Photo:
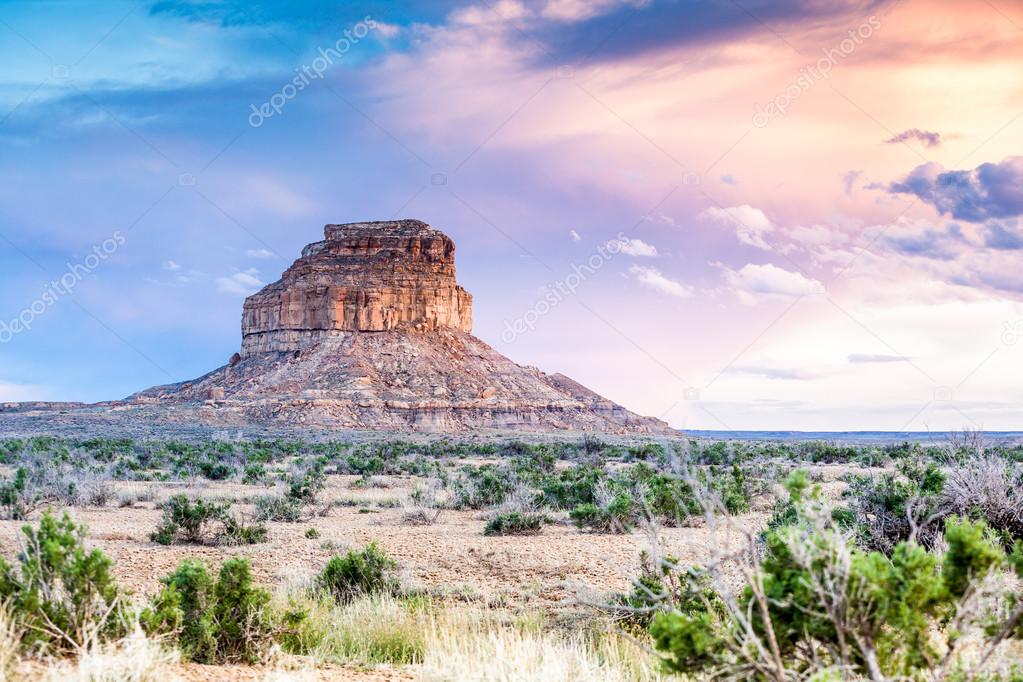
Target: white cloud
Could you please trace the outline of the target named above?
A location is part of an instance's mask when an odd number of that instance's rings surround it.
[[[384,38],[390,38],[399,34],[401,30],[401,27],[393,24],[389,24],[381,21],[376,21],[376,30],[379,35]]]
[[[763,211],[748,205],[735,206],[737,207],[725,208],[711,207],[701,213],[700,217],[708,219],[718,224],[734,229],[740,242],[764,250],[771,251],[771,246],[765,241],[764,237],[776,228]]]
[[[181,270],[181,266],[173,260],[168,260],[163,263],[162,268],[167,271],[171,272],[175,272]]]
[[[779,366],[775,365],[737,365],[725,369],[727,373],[751,375],[773,380],[804,380],[816,378],[818,375],[804,368]]]
[[[621,6],[641,7],[648,4],[649,0],[549,0],[541,11],[542,16],[548,19],[565,22],[578,22],[608,13],[615,10]]]
[[[673,228],[677,228],[682,226],[673,218],[666,214],[658,212],[647,214],[642,221],[657,224],[666,225]]]
[[[652,267],[633,265],[628,272],[638,281],[644,285],[674,297],[681,298],[691,298],[694,293],[694,288],[663,275],[660,271]]]
[[[756,295],[788,297],[797,297],[823,293],[825,289],[822,283],[799,273],[789,271],[771,264],[747,264],[737,271],[725,267],[725,281],[739,296],[744,303],[753,304],[756,300]]]
[[[454,23],[469,26],[476,26],[499,23],[505,21],[521,19],[529,15],[530,11],[523,3],[517,0],[499,0],[498,2],[460,8],[451,13],[449,18]]]
[[[251,268],[249,271],[235,273],[229,276],[221,277],[216,279],[216,285],[219,292],[231,295],[247,295],[253,293],[264,285],[255,275],[259,272]]]
[[[268,259],[273,258],[277,255],[275,253],[269,250],[265,249],[255,249],[246,251],[246,256],[257,259]]]
[[[581,241],[582,239],[578,232],[573,229],[569,231],[569,234],[572,240],[577,243]]]
[[[658,252],[656,247],[639,239],[632,239],[625,237],[608,243],[615,245],[619,252],[629,256],[638,257],[658,257]]]
[[[881,354],[872,354],[855,353],[848,355],[848,359],[849,364],[870,364],[881,363],[908,362],[911,358],[899,355]]]

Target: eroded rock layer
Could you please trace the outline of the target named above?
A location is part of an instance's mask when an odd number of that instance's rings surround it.
[[[326,225],[324,240],[307,246],[300,257],[284,274],[281,279],[246,300],[243,310],[243,357],[263,352],[297,349],[312,335],[324,331],[386,331],[407,328],[426,330],[449,328],[470,332],[472,327],[472,297],[455,282],[454,243],[444,234],[417,220]]]

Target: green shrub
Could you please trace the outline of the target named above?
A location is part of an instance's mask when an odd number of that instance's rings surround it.
[[[570,512],[570,517],[579,528],[604,533],[610,532],[617,533],[625,533],[630,531],[637,522],[640,509],[639,505],[631,495],[625,492],[619,492],[613,496],[609,502],[604,505],[589,503],[579,505]]]
[[[807,497],[807,492],[810,488],[809,472],[804,469],[798,469],[791,472],[781,484],[788,494],[787,498],[776,500],[768,524],[768,530],[774,530],[797,523],[799,519],[799,509]],[[810,491],[811,496],[817,495],[816,491]]]
[[[738,464],[733,464],[729,475],[717,477],[714,481],[714,487],[720,496],[722,503],[730,514],[739,514],[749,512],[751,508],[750,500],[754,494],[748,478]]]
[[[0,484],[0,504],[3,508],[4,519],[25,520],[28,516],[40,503],[38,492],[30,484],[27,470],[23,467],[18,467],[13,478]]]
[[[908,540],[915,527],[916,541],[930,548],[941,536],[943,514],[939,513],[940,497],[946,477],[933,462],[924,463],[908,460],[899,464],[899,474],[889,472],[878,476],[861,476],[853,477],[845,494],[856,517],[858,540],[865,549],[891,553],[898,543]],[[910,518],[910,512],[916,518],[913,522]]]
[[[256,485],[264,482],[267,475],[267,469],[263,463],[253,463],[245,466],[243,473],[242,483],[248,485]]]
[[[514,490],[517,480],[515,473],[510,469],[499,469],[489,465],[479,467],[465,466],[463,477],[456,482],[453,503],[453,507],[457,509],[482,509],[499,505],[505,501],[510,493]]]
[[[268,535],[267,529],[262,523],[247,524],[230,516],[224,519],[224,531],[221,537],[222,541],[228,544],[259,544],[267,541]]]
[[[336,556],[330,559],[317,581],[317,586],[341,604],[349,603],[356,598],[363,595],[397,593],[399,587],[396,575],[397,563],[381,550],[374,542],[360,551],[351,550],[345,556]]]
[[[318,539],[321,535],[319,531],[315,528],[310,527],[305,531],[304,536],[307,539]]]
[[[532,512],[520,512],[516,511],[495,515],[489,520],[484,529],[484,535],[488,536],[499,535],[535,535],[541,532],[544,525],[551,521],[546,515]]]
[[[318,458],[303,468],[299,468],[288,477],[288,497],[300,503],[311,504],[315,502],[320,492],[324,489],[326,482],[325,466],[327,461],[323,458]]]
[[[1023,569],[1023,545],[1018,560],[1008,559],[983,522],[947,520],[944,536],[948,549],[942,556],[913,543],[901,542],[889,554],[863,551],[851,544],[825,505],[813,498],[795,505],[796,521],[766,534],[766,554],[752,574],[758,576],[740,593],[734,610],[685,612],[682,608],[655,615],[649,628],[658,649],[668,655],[666,663],[671,670],[694,676],[752,679],[818,679],[828,671],[840,670],[857,679],[975,679],[968,667],[979,659],[961,654],[960,644],[981,652],[992,649],[1003,637],[1016,638],[1023,634],[1016,625],[1023,611],[1016,596],[1006,589],[995,597],[1014,605],[998,613],[975,609],[976,589],[990,572],[1009,566]]]
[[[160,524],[150,537],[151,541],[167,545],[183,540],[187,542],[200,542],[207,533],[209,525],[214,522],[222,522],[226,516],[230,505],[225,503],[218,504],[200,499],[193,501],[183,494],[171,497],[163,507],[163,516]]]
[[[679,612],[689,616],[708,614],[720,617],[726,613],[724,603],[711,587],[708,574],[695,570],[680,570],[678,558],[667,556],[655,561],[646,550],[640,553],[640,574],[633,582],[633,590],[628,594],[621,594],[614,600],[619,618],[629,625],[648,626],[656,612]]]
[[[607,479],[607,472],[602,468],[589,465],[578,465],[561,471],[554,475],[545,477],[539,484],[543,504],[558,510],[570,510],[581,504],[593,503],[596,501],[595,490],[599,483]]]
[[[256,663],[271,644],[274,627],[268,608],[270,593],[253,586],[250,567],[247,559],[235,558],[224,562],[215,582],[200,561],[186,560],[172,573],[163,579],[164,588],[151,600],[149,607],[140,614],[140,622],[147,633],[172,637],[186,659],[202,663]]]
[[[297,522],[303,517],[303,505],[301,501],[289,496],[261,496],[255,499],[255,518],[260,521]]]
[[[150,536],[150,540],[159,544],[170,545],[178,542],[197,543],[215,539],[231,544],[254,544],[267,541],[267,529],[260,524],[246,525],[230,514],[231,503],[215,503],[200,499],[192,500],[185,495],[177,495],[170,498],[163,508],[163,516],[160,524]],[[215,534],[212,530],[215,524],[220,524],[220,532]]]
[[[48,511],[43,514],[37,529],[24,526],[25,543],[14,567],[0,557],[0,600],[7,602],[12,617],[23,631],[22,644],[27,648],[63,652],[76,651],[97,635],[101,641],[125,634],[125,619],[122,607],[123,598],[110,572],[111,560],[100,550],[87,551],[84,545],[85,528],[74,523],[66,513],[58,520]]]

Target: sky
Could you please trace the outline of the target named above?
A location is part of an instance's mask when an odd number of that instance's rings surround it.
[[[635,411],[690,429],[894,430],[1021,429],[1023,421],[1023,3],[1007,0],[438,0],[434,2],[34,1],[0,0],[0,401],[117,399],[149,386],[191,379],[223,364],[239,347],[243,298],[275,279],[329,223],[418,217],[454,238],[459,282],[474,294],[475,334],[517,362],[565,374]]]

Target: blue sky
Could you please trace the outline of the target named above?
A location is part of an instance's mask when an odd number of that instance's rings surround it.
[[[1023,366],[1020,272],[1023,87],[1016,74],[1023,40],[1019,11],[987,3],[746,1],[739,4],[664,0],[236,3],[212,2],[0,2],[0,323],[29,319],[31,328],[0,337],[0,399],[114,399],[151,385],[193,378],[223,363],[238,348],[243,297],[276,278],[327,223],[411,216],[428,221],[456,239],[459,280],[476,296],[476,334],[516,361],[567,374],[633,409],[694,428],[1013,428],[1020,424],[1020,388],[1007,378]],[[624,240],[625,248],[513,341],[501,333],[608,240]],[[280,94],[325,51],[347,40],[345,52],[291,98]],[[84,274],[67,293],[46,295],[70,268]],[[276,97],[281,110],[253,127],[252,112]],[[81,268],[110,239],[124,241],[90,267]],[[806,75],[826,54],[828,78]],[[783,103],[786,112],[755,119],[771,103]]]

